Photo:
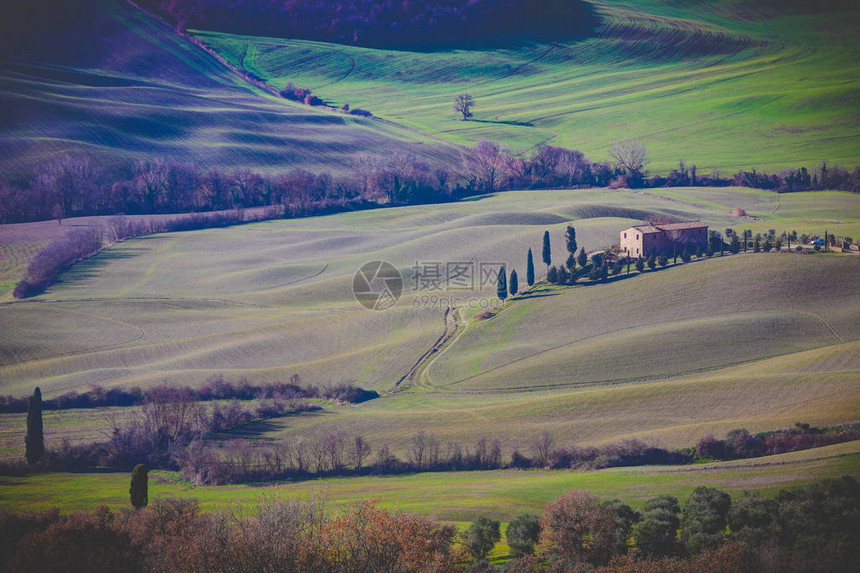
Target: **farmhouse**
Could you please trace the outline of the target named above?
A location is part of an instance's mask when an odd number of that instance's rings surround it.
[[[694,250],[700,247],[704,250],[707,246],[708,236],[708,226],[699,221],[671,223],[649,223],[630,227],[620,232],[620,246],[622,252],[631,257],[647,257],[652,254],[671,253],[676,248],[678,253],[685,249]]]

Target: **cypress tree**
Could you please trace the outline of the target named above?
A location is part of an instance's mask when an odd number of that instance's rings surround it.
[[[510,295],[513,296],[518,292],[518,278],[516,270],[512,270],[510,278]]]
[[[581,247],[579,253],[577,256],[577,262],[579,263],[580,267],[585,268],[586,265],[588,260],[587,254],[585,251],[584,247]]]
[[[146,507],[148,503],[148,472],[146,468],[143,464],[138,464],[133,470],[131,478],[131,482],[129,491],[131,504],[136,508]]]
[[[44,453],[44,442],[42,412],[42,400],[40,388],[36,387],[33,394],[28,401],[28,405],[27,426],[25,440],[25,456],[28,463],[32,464],[37,463],[42,460]]]
[[[568,251],[571,255],[575,255],[577,250],[576,233],[574,227],[568,224],[566,234],[566,246]]]
[[[550,237],[548,229],[544,234],[543,241],[542,259],[548,269],[552,262],[551,258],[551,254]]]
[[[533,257],[531,247],[528,251],[527,262],[527,282],[529,286],[533,285],[535,281]]]
[[[508,294],[506,270],[504,266],[502,266],[499,272],[497,288],[497,295],[499,299],[503,301],[507,298]]]

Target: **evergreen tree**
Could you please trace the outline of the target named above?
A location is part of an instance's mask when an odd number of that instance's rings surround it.
[[[541,528],[538,516],[531,514],[521,514],[512,520],[509,525],[506,532],[506,537],[513,556],[516,557],[533,554],[535,546],[539,539]]]
[[[734,254],[737,254],[740,250],[740,242],[737,234],[732,234],[730,242],[729,251]]]
[[[506,270],[504,266],[501,266],[499,273],[497,287],[497,295],[499,299],[503,301],[507,298],[508,294],[507,279],[506,274]]]
[[[681,258],[684,263],[690,262],[691,258],[691,255],[687,249],[685,248],[681,255]]]
[[[27,426],[25,440],[25,456],[28,463],[33,464],[37,463],[42,460],[44,453],[44,442],[42,412],[42,400],[40,388],[36,387],[33,394],[28,401]]]
[[[528,251],[527,262],[527,282],[530,287],[535,284],[535,277],[533,257],[531,247]]]
[[[559,266],[557,273],[557,280],[558,284],[568,284],[570,281],[570,274],[564,266]]]
[[[547,281],[553,284],[558,284],[558,271],[557,267],[553,266],[549,270],[547,274]]]
[[[484,517],[479,517],[476,521],[471,524],[466,534],[468,547],[470,552],[475,559],[484,559],[494,546],[501,539],[500,526],[500,522]]]
[[[676,533],[680,525],[678,500],[674,497],[667,495],[661,495],[647,501],[642,513],[642,517],[635,534],[637,547],[648,557],[658,557],[671,554],[677,550],[677,540]]]
[[[706,548],[716,547],[723,542],[727,523],[726,519],[731,506],[731,499],[728,494],[713,488],[697,486],[681,511],[680,527],[681,531],[681,540],[690,553],[697,553]]]
[[[584,247],[581,247],[579,253],[577,256],[577,261],[580,266],[580,267],[584,268],[586,266],[588,258],[586,253]]]
[[[575,255],[577,250],[576,233],[574,227],[568,224],[566,234],[566,246],[568,251],[571,255]]]
[[[635,267],[640,273],[644,271],[645,264],[645,260],[642,256],[636,259]]]
[[[146,507],[148,503],[148,472],[146,468],[143,464],[138,464],[133,470],[131,478],[131,482],[129,491],[131,504],[136,508]]]
[[[575,271],[576,265],[576,258],[574,254],[570,254],[567,259],[565,264],[567,267],[571,272]]]
[[[647,260],[647,265],[649,269],[654,269],[656,266],[656,257],[653,251]]]
[[[518,278],[516,270],[512,270],[510,277],[510,295],[513,296],[518,292]]]
[[[552,262],[551,257],[551,253],[550,238],[549,231],[545,231],[543,242],[542,259],[548,269]]]

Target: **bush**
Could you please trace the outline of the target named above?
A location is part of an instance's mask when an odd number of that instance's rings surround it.
[[[727,493],[711,488],[699,486],[693,492],[683,508],[681,515],[681,540],[690,553],[697,553],[706,548],[714,548],[722,543],[726,528],[726,517],[730,509],[731,499]]]
[[[70,232],[66,236],[51,243],[36,254],[28,265],[24,278],[16,286],[13,293],[16,298],[25,298],[41,293],[52,283],[59,273],[68,268],[78,261],[96,254],[101,250],[103,237],[101,228],[90,228],[88,229],[76,229]]]
[[[586,490],[573,490],[565,493],[546,505],[541,521],[542,531],[540,539],[555,546],[559,561],[566,566],[581,563],[599,564],[608,561],[613,554],[616,530],[616,523],[611,509],[600,502]]]
[[[537,516],[529,513],[519,515],[510,522],[506,532],[506,538],[512,554],[515,557],[533,554],[535,546],[539,539],[541,530],[539,520]]]
[[[471,524],[466,534],[469,551],[476,560],[484,559],[494,546],[501,539],[500,528],[500,522],[484,517],[479,517],[476,521]]]

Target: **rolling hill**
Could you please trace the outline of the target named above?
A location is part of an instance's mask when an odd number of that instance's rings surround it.
[[[0,393],[23,395],[39,384],[46,396],[101,385],[199,384],[215,373],[256,382],[287,379],[295,372],[312,385],[348,381],[383,392],[392,389],[442,333],[445,306],[464,306],[471,325],[422,370],[428,375],[381,399],[243,428],[241,435],[255,439],[318,434],[334,427],[363,432],[375,444],[388,442],[399,452],[418,428],[467,443],[482,435],[503,437],[506,451],[550,427],[563,439],[589,444],[630,437],[654,438],[669,446],[689,445],[702,434],[744,426],[752,431],[778,428],[802,420],[821,425],[854,421],[858,404],[858,258],[850,255],[748,254],[703,260],[600,285],[555,289],[545,286],[485,321],[469,303],[494,297],[495,284],[454,292],[414,291],[415,262],[500,262],[524,275],[527,248],[539,254],[543,230],[551,231],[554,261],[563,254],[565,225],[575,224],[579,244],[592,251],[617,241],[618,231],[641,217],[664,216],[704,220],[716,229],[790,230],[860,235],[857,197],[849,193],[823,192],[780,195],[747,189],[676,188],[669,191],[591,190],[509,192],[458,203],[381,209],[302,219],[269,221],[229,228],[156,235],[122,242],[62,273],[59,283],[34,299],[0,304]],[[354,300],[351,287],[355,270],[372,259],[391,261],[405,277],[404,295],[395,307],[382,312],[367,311]],[[80,425],[82,436],[92,436],[99,417]],[[11,226],[26,243],[27,229],[36,223]],[[730,214],[735,205],[748,211],[743,219]]]
[[[238,67],[260,77],[279,90],[289,81],[312,90],[337,107],[346,103],[450,141],[470,144],[484,138],[501,142],[518,153],[544,143],[582,150],[593,160],[605,160],[611,143],[625,137],[640,137],[649,147],[652,171],[666,173],[682,159],[697,164],[702,173],[754,168],[771,171],[802,165],[814,167],[824,160],[850,166],[860,163],[860,126],[857,121],[860,43],[853,32],[860,22],[856,3],[833,1],[824,3],[729,0],[701,2],[646,1],[634,3],[599,0],[592,2],[601,25],[587,38],[513,44],[505,49],[413,51],[371,49],[318,42],[193,31],[194,35]],[[460,122],[450,108],[454,95],[468,91],[477,101],[474,121]]]
[[[285,170],[298,165],[337,172],[346,168],[354,151],[371,148],[383,153],[407,149],[431,162],[448,161],[459,153],[452,147],[393,125],[319,110],[281,100],[241,79],[194,44],[176,34],[173,29],[119,0],[69,3],[43,0],[24,5],[4,7],[0,58],[0,170],[6,178],[28,177],[32,169],[61,152],[88,152],[106,166],[124,160],[163,158],[225,168],[252,168],[260,171]]]

